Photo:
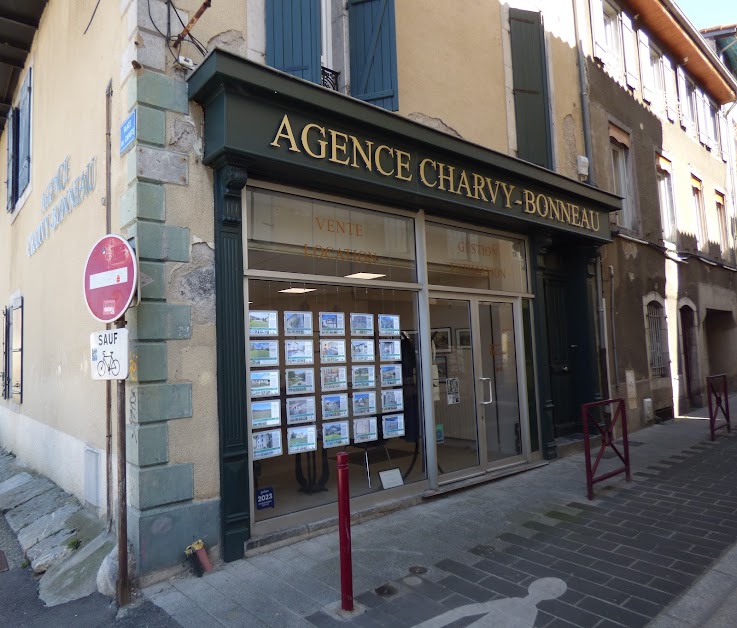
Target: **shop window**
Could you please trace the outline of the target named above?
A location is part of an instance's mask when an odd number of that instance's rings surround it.
[[[20,89],[17,106],[12,108],[8,111],[6,132],[7,144],[7,177],[6,181],[7,197],[6,210],[12,213],[20,204],[29,185],[31,172],[31,112],[32,108],[31,91],[31,80],[32,70],[30,67]]]
[[[655,300],[647,302],[646,311],[647,330],[650,372],[651,377],[665,377],[668,373],[669,361],[668,357],[666,325],[663,305]]]
[[[303,79],[337,89],[337,74],[329,64],[333,64],[332,11],[331,0],[266,0],[266,64]],[[398,110],[398,102],[394,0],[350,0],[348,7],[350,64],[350,87],[352,96],[390,110]]]
[[[338,203],[317,200],[300,196],[250,188],[247,193],[248,218],[247,237],[247,265],[248,269],[361,279],[368,279],[397,282],[416,282],[414,222],[409,218]]]
[[[660,204],[663,239],[668,242],[675,243],[677,238],[676,217],[673,194],[671,174],[671,162],[659,155],[657,162],[657,172],[659,199]]]
[[[473,289],[528,293],[527,274],[526,249],[524,240],[478,232],[451,226],[428,222],[426,226],[428,280],[431,285],[461,287]]]
[[[515,113],[518,157],[546,168],[552,168],[552,146],[550,129],[548,83],[544,32],[541,13],[510,8],[509,13]]]
[[[23,297],[16,297],[10,307],[4,308],[3,313],[3,337],[2,372],[0,376],[2,387],[2,396],[6,399],[11,399],[18,403],[22,403],[23,387]]]
[[[617,127],[610,125],[610,148],[612,164],[613,192],[623,197],[623,209],[618,212],[617,223],[620,227],[630,230],[635,230],[637,226],[633,188],[631,158],[629,144],[629,135]]]
[[[706,251],[708,246],[708,233],[703,196],[702,182],[693,176],[691,180],[692,192],[692,205],[696,222],[696,243],[698,251]]]
[[[402,290],[276,280],[250,279],[247,288],[248,304],[249,408],[248,415],[251,434],[256,522],[336,502],[337,496],[335,461],[337,451],[348,452],[351,496],[355,497],[383,491],[379,472],[397,470],[405,484],[425,480],[422,417],[419,392],[420,372],[417,292]],[[267,509],[259,498],[264,492],[272,498]]]

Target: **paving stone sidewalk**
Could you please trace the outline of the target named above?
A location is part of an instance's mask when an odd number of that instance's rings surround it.
[[[338,616],[340,585],[337,533],[332,533],[229,564],[202,578],[182,577],[146,589],[144,593],[183,626],[346,626],[492,626],[581,627],[644,626],[679,595],[737,538],[737,489],[731,489],[737,469],[737,438],[721,436],[715,444],[708,443],[708,423],[703,420],[677,420],[636,432],[632,437],[634,481],[627,485],[621,477],[609,481],[592,502],[586,501],[583,454],[556,461],[545,467],[438,499],[353,527],[354,591],[363,612],[348,618]]]

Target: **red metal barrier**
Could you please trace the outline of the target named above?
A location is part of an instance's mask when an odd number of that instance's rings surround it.
[[[338,452],[337,457],[338,512],[338,518],[340,549],[341,600],[342,611],[352,611],[354,607],[353,598],[351,532],[348,457],[346,452]]]
[[[706,381],[709,404],[709,412],[711,439],[714,442],[716,431],[726,428],[729,434],[731,430],[728,398],[727,379],[726,374],[720,374],[706,377]],[[718,410],[721,410],[725,423],[718,426],[716,425]]]
[[[608,479],[624,472],[627,481],[631,481],[626,412],[623,398],[618,398],[583,404],[581,410],[586,461],[586,468],[587,490],[589,500],[594,499],[593,484]],[[595,474],[607,447],[611,448],[624,464],[624,466],[596,477]],[[616,406],[611,422],[602,426],[591,413],[591,408],[606,406]],[[601,437],[600,449],[593,466],[591,460],[591,436],[589,430],[590,425],[595,426],[596,430]],[[621,416],[622,442],[623,455],[614,443],[614,429]]]

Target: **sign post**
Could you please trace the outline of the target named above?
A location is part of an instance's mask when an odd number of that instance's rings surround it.
[[[138,285],[138,267],[136,255],[128,242],[119,235],[108,234],[97,241],[88,255],[83,274],[83,292],[88,309],[97,320],[104,323],[115,323],[115,328],[92,334],[90,339],[92,375],[93,379],[117,380],[117,431],[118,523],[118,574],[116,586],[116,597],[118,605],[122,607],[130,603],[131,594],[128,566],[127,511],[126,486],[126,460],[125,379],[128,375],[129,366],[128,349],[128,332],[124,315],[136,294]]]

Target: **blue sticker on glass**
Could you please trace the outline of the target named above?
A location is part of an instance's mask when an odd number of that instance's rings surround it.
[[[256,490],[256,506],[257,510],[260,510],[268,508],[275,508],[275,502],[274,495],[272,486],[260,489]]]

